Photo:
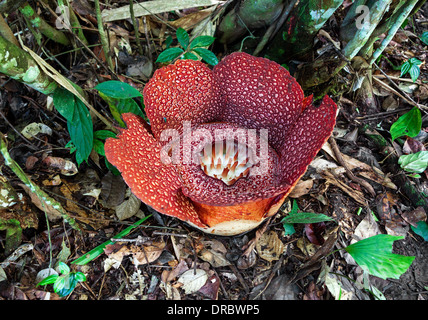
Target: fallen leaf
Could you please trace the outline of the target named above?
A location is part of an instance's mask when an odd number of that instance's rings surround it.
[[[322,234],[324,233],[325,227],[325,223],[323,222],[318,222],[320,223],[315,223],[305,224],[305,231],[306,235],[311,243],[318,245],[320,245],[324,244],[324,239]]]
[[[423,207],[418,207],[414,210],[410,211],[406,211],[401,214],[401,216],[406,222],[415,227],[417,227],[419,221],[424,221],[428,218],[427,217],[426,213]]]
[[[215,239],[209,240],[202,241],[203,249],[198,252],[198,256],[203,260],[211,264],[212,267],[216,268],[230,265],[230,263],[225,257],[227,250],[223,244],[219,241]]]
[[[190,269],[182,274],[177,281],[182,284],[181,288],[185,291],[185,294],[190,294],[195,292],[202,288],[208,279],[208,276],[205,270],[201,269]]]
[[[261,258],[270,262],[281,259],[279,258],[284,253],[285,247],[283,243],[279,238],[277,233],[273,231],[270,231],[263,234],[257,242],[256,245],[256,249],[258,254]]]
[[[32,123],[24,127],[24,128],[21,132],[24,137],[28,139],[31,139],[38,135],[39,133],[43,134],[52,135],[52,129],[48,126],[42,123]]]
[[[53,157],[49,156],[44,159],[43,158],[42,164],[46,166],[47,168],[51,169],[60,170],[61,174],[67,176],[72,176],[78,173],[78,171],[77,167],[75,163],[69,160],[64,159],[59,157]]]
[[[130,197],[126,200],[124,201],[116,207],[116,215],[120,221],[125,220],[133,216],[137,213],[139,209],[141,204],[141,200],[138,199],[135,195],[131,193]]]
[[[304,195],[308,194],[312,187],[314,182],[312,179],[308,179],[310,180],[299,180],[299,181],[293,189],[289,195],[290,198],[299,198]]]
[[[57,221],[62,217],[60,212],[56,209],[54,208],[52,204],[47,202],[46,199],[44,199],[40,197],[27,186],[23,184],[17,184],[21,187],[25,190],[25,191],[30,197],[33,204],[42,211],[46,213],[50,221]]]

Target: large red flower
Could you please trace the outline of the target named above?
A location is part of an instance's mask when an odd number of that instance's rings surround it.
[[[122,115],[128,129],[121,129],[118,139],[108,138],[105,145],[106,158],[121,172],[124,179],[135,195],[145,203],[161,213],[179,218],[206,232],[221,235],[234,235],[254,228],[277,211],[331,133],[335,124],[337,105],[326,95],[318,108],[312,104],[312,96],[305,98],[301,87],[285,68],[270,60],[251,56],[245,53],[234,53],[224,58],[212,71],[202,62],[187,60],[179,60],[174,64],[158,69],[143,91],[146,114],[150,121],[150,125],[137,116],[129,113]]]

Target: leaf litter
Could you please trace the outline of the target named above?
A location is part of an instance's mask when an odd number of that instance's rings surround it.
[[[378,113],[361,108],[357,111],[349,95],[343,96],[335,138],[343,158],[341,162],[328,142],[289,196],[295,199],[304,212],[323,214],[335,220],[293,225],[295,233],[286,235],[281,221],[288,213],[284,208],[262,229],[235,237],[216,238],[200,233],[173,219],[163,216],[158,220],[151,218],[131,229],[120,239],[110,239],[152,211],[132,195],[121,177],[103,169],[102,158],[92,156],[99,179],[83,170],[92,164],[82,163],[78,168],[67,150],[59,150],[69,141],[64,126],[48,108],[48,119],[40,110],[45,101],[35,98],[37,117],[27,117],[20,123],[21,133],[28,141],[17,139],[13,146],[14,156],[38,185],[42,185],[72,215],[86,226],[83,235],[56,221],[62,214],[52,205],[46,204],[25,185],[17,183],[10,171],[1,167],[2,175],[11,181],[11,189],[2,186],[0,190],[12,190],[24,197],[6,201],[8,206],[0,207],[0,219],[18,218],[17,212],[36,211],[35,224],[21,225],[26,231],[23,237],[23,244],[6,257],[0,249],[0,282],[8,284],[0,289],[0,298],[59,299],[54,293],[35,288],[38,273],[47,269],[51,249],[55,261],[63,261],[88,275],[88,283],[77,287],[67,299],[226,299],[230,300],[263,299],[394,299],[404,297],[428,299],[422,289],[428,287],[428,276],[420,266],[427,266],[426,205],[413,203],[403,191],[406,181],[423,193],[427,191],[424,159],[418,152],[425,151],[427,125],[424,119],[421,132],[413,132],[415,125],[400,121],[390,133],[391,127],[404,110],[418,112],[407,104],[408,98],[386,83],[385,76],[375,71],[372,89],[380,103]],[[105,9],[103,15],[108,21],[109,39],[120,70],[128,77],[120,76],[120,80],[141,89],[154,70],[154,61],[149,54],[138,56],[133,46],[134,34],[129,25],[119,23],[129,16],[129,7]],[[376,277],[365,272],[367,255],[357,256],[358,264],[348,252],[358,247],[358,241],[372,239],[372,243],[363,242],[377,262],[385,263],[379,251],[379,235],[395,236],[394,253],[416,257],[408,272],[398,282],[388,282],[388,286],[379,280],[385,276],[380,266]],[[191,34],[215,34],[216,24],[212,16],[216,9],[212,0],[204,9],[194,8],[195,0],[174,12],[172,7],[176,2],[151,1],[156,10],[165,4],[169,9],[158,13],[176,28],[184,28]],[[383,58],[379,64],[409,97],[423,103],[427,98],[426,84],[419,80],[414,83],[392,69]],[[164,48],[169,29],[150,13],[137,14],[139,30],[143,36],[150,36]],[[96,60],[89,60],[70,69],[70,75],[92,88],[99,82],[89,67]],[[394,179],[401,167],[387,164],[391,156],[386,150],[411,157],[401,159],[402,169],[418,170],[423,179],[408,177],[400,182]],[[93,25],[94,12],[84,1],[73,1],[73,7],[83,21]],[[402,48],[417,40],[407,27],[395,40]],[[63,76],[51,70],[39,57],[38,61],[63,87],[73,90]],[[387,49],[385,55],[391,61],[402,61],[403,55],[411,56],[400,49]],[[373,198],[363,185],[350,179],[348,170],[374,187],[377,196]],[[106,246],[84,265],[72,263],[107,242]],[[374,136],[386,138],[392,148],[384,150],[372,140]],[[26,287],[19,288],[10,281],[19,274]],[[50,217],[51,231],[39,230],[45,226],[45,212]],[[38,146],[44,155],[24,145],[29,142]],[[395,257],[388,247],[381,250],[391,259]],[[19,107],[8,110],[19,120]],[[368,161],[363,155],[363,147],[373,156]],[[110,75],[103,72],[96,77],[109,79]],[[422,64],[420,77],[426,73],[426,64]],[[8,96],[9,100],[18,105],[17,97]],[[105,60],[99,46],[94,49]],[[4,241],[6,232],[2,230],[0,235]],[[135,73],[135,68],[142,69],[142,73]],[[1,130],[8,128],[1,123]],[[414,136],[398,136],[404,133]]]

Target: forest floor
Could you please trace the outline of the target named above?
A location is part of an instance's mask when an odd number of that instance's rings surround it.
[[[6,253],[6,231],[0,231],[0,300],[43,299],[94,300],[168,300],[172,299],[191,300],[321,300],[344,299],[372,300],[383,297],[388,300],[428,300],[428,242],[412,231],[411,222],[425,207],[416,205],[404,190],[407,182],[420,194],[428,194],[428,174],[423,173],[417,178],[407,176],[397,164],[398,155],[423,149],[428,137],[426,114],[422,116],[422,132],[417,138],[391,142],[390,126],[402,115],[412,109],[411,100],[426,105],[428,100],[428,66],[423,63],[418,81],[412,82],[408,75],[400,78],[400,70],[393,69],[412,57],[427,62],[427,47],[420,42],[419,35],[427,29],[428,10],[426,4],[393,39],[378,64],[379,68],[406,93],[405,100],[396,94],[398,89],[381,85],[388,82],[381,70],[374,70],[372,106],[357,104],[358,96],[351,90],[332,97],[340,108],[332,140],[324,146],[292,194],[275,216],[258,229],[239,236],[221,237],[205,234],[176,219],[158,214],[141,202],[135,202],[122,178],[111,174],[100,157],[93,153],[89,162],[66,168],[76,161],[65,146],[70,139],[65,122],[43,95],[28,87],[0,75],[0,131],[8,136],[8,151],[29,177],[81,223],[82,230],[78,232],[62,221],[47,223],[44,212],[38,208],[39,203],[26,192],[21,182],[0,158],[0,179],[5,178],[22,199],[12,206],[0,209],[0,219],[17,219],[23,230],[22,240],[18,248]],[[362,239],[380,233],[403,236],[403,240],[394,241],[394,253],[416,257],[409,269],[398,279],[382,279],[364,274],[361,269],[343,249],[354,239]],[[94,58],[80,51],[62,52],[60,45],[49,46],[51,55],[64,53],[50,63],[83,88],[93,88],[101,78],[108,79],[102,68],[96,69]],[[42,272],[60,261],[66,263],[73,272],[84,272],[87,280],[79,283],[69,296],[61,297],[53,291],[52,285],[38,286]],[[313,225],[294,224],[296,233],[286,236],[281,220],[291,209],[294,199],[301,211],[320,213],[333,217],[334,221]],[[114,237],[131,224],[151,214],[149,218],[85,265],[72,264],[74,260]],[[109,23],[117,41],[127,41],[133,30],[125,20]],[[52,130],[40,131],[35,137],[24,138],[22,129],[33,123],[42,123]],[[147,80],[142,74],[137,82],[132,76],[120,78],[141,90]],[[134,215],[124,219],[116,209],[119,205],[133,207]],[[108,114],[108,106],[94,94],[92,101],[104,114]],[[371,185],[372,191],[348,175],[345,167]],[[342,72],[336,81],[350,86],[352,75]],[[136,62],[139,68],[155,63],[142,58]],[[187,270],[199,272],[200,278],[185,277]],[[311,227],[319,240],[317,244],[307,235]],[[118,74],[125,74],[128,66],[119,63]],[[94,14],[82,7],[80,14],[87,18]],[[380,146],[376,135],[383,138],[389,145]],[[102,60],[101,46],[92,48]],[[195,291],[191,290],[201,279],[205,282]],[[226,54],[216,47],[215,53],[220,57]],[[339,160],[334,140],[343,159]]]

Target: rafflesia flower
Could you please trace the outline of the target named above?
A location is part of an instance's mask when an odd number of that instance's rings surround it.
[[[328,96],[324,97],[319,107],[312,105],[312,96],[305,98],[301,87],[285,68],[272,61],[242,53],[233,53],[226,57],[212,70],[200,61],[181,60],[157,70],[143,90],[145,109],[150,125],[134,114],[122,114],[128,129],[122,129],[117,139],[108,138],[105,145],[106,158],[121,172],[124,179],[135,195],[145,203],[161,213],[178,218],[208,233],[223,235],[234,235],[253,229],[267,218],[275,214],[317,153],[331,134],[335,123],[337,106]]]

